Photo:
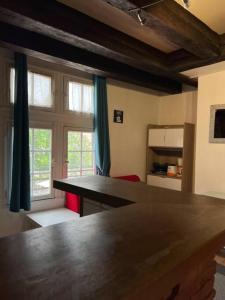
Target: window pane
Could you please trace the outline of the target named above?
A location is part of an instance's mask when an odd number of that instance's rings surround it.
[[[28,71],[28,99],[29,105],[37,106],[42,107],[52,107],[53,103],[52,90],[52,78],[49,76],[44,75]],[[11,67],[10,72],[10,102],[14,104],[15,83],[15,69]]]
[[[77,83],[73,82],[69,82],[69,110],[76,111],[80,112],[81,110],[81,85]]]
[[[52,105],[52,88],[51,77],[31,72],[28,72],[28,88],[29,102],[31,105],[43,107],[51,107]]]
[[[93,111],[93,90],[92,86],[87,85],[83,85],[83,107],[82,111],[86,113],[92,113]]]
[[[38,197],[48,195],[50,194],[50,187],[51,175],[47,173],[46,174],[44,173],[40,174],[36,173],[38,174],[33,174],[32,179],[32,197]]]
[[[85,151],[89,151],[90,149],[90,152],[93,148],[93,134],[88,132],[84,132],[82,138],[82,149]]]
[[[81,84],[76,82],[70,81],[69,82],[69,100],[68,102],[69,110],[78,112],[89,113],[93,113],[93,87],[90,85]]]
[[[15,95],[15,70],[14,68],[10,68],[10,103],[14,103],[15,101],[15,97],[14,99]]]
[[[81,176],[81,172],[79,171],[68,171],[68,178],[77,177],[77,176]]]
[[[94,156],[93,137],[93,133],[89,132],[68,131],[68,135],[67,156],[68,161],[67,168],[67,176],[71,178],[72,177],[80,176],[85,175],[93,175],[94,173]]]
[[[83,152],[82,155],[82,169],[86,169],[93,168],[93,159],[92,161],[93,153],[91,152]]]
[[[68,169],[71,170],[78,169],[79,171],[81,164],[81,152],[69,152],[68,155],[68,159],[69,161],[68,165]]]
[[[82,174],[83,176],[87,176],[94,175],[94,170],[92,169],[90,170],[82,170]]]
[[[50,160],[51,160],[50,156],[50,152],[34,152],[34,171],[49,171],[50,173],[50,164],[51,166]]]
[[[49,131],[44,129],[40,129],[38,130],[34,130],[34,149],[37,150],[50,150],[51,146],[51,131]]]
[[[81,134],[80,132],[70,131],[68,133],[68,151],[80,151],[81,149]]]
[[[52,150],[52,131],[49,129],[45,129],[29,128],[30,148],[30,164],[31,186],[31,194],[32,198],[37,197],[42,197],[47,196],[51,194],[51,172]]]

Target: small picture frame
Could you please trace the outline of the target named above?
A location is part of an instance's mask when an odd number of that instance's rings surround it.
[[[122,124],[123,122],[123,111],[119,110],[114,110],[114,115],[113,119],[114,123],[118,123]]]
[[[209,142],[212,143],[225,143],[225,104],[220,104],[218,105],[212,105],[210,108],[210,119],[209,138]]]

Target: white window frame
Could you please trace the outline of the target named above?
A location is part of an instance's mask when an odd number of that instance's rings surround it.
[[[82,128],[72,127],[65,126],[64,129],[63,149],[63,177],[66,178],[67,178],[68,170],[67,171],[68,165],[67,149],[68,147],[68,133],[69,131],[80,132],[85,132],[94,134],[93,129],[86,129]],[[93,156],[94,171],[95,171],[95,150],[93,147],[93,152],[94,158]],[[94,172],[93,176],[96,173]]]
[[[12,174],[9,173],[11,165],[9,167],[7,164],[8,160],[9,162],[10,152],[12,156],[11,159],[11,163],[12,165],[13,153],[12,134],[13,125],[13,121],[8,120],[7,119],[5,123],[4,142],[4,200],[6,204],[9,204],[10,198],[11,186],[11,182],[10,182],[12,178],[11,177]]]
[[[52,130],[52,168],[51,191],[51,195],[32,199],[31,209],[34,210],[38,207],[44,209],[51,207],[57,207],[59,201],[63,204],[64,192],[52,188],[53,179],[66,177],[65,160],[64,154],[67,156],[65,152],[65,128],[74,131],[85,132],[89,132],[93,133],[93,114],[72,111],[66,110],[66,98],[65,91],[68,96],[65,86],[66,81],[72,81],[83,84],[93,85],[91,78],[88,76],[80,74],[73,69],[62,70],[56,66],[40,61],[30,58],[32,59],[28,59],[28,70],[37,73],[52,77],[53,107],[49,108],[36,106],[29,106],[29,110],[30,128],[40,128]],[[4,156],[0,157],[1,162],[4,166],[3,175],[6,174],[6,167],[4,161],[6,160],[7,152],[7,139],[8,137],[7,130],[13,126],[13,105],[10,101],[10,68],[14,66],[13,61],[13,57],[11,54],[10,58],[0,57],[0,74],[4,75],[2,80],[3,88],[0,92],[1,99],[0,100],[0,116],[4,129],[0,130],[4,135],[0,141],[3,145]],[[7,198],[6,195],[7,188],[5,185],[6,181],[5,181],[2,193],[3,204],[5,208]],[[30,65],[29,60],[33,62]]]
[[[93,120],[94,114],[95,113],[89,113],[74,111],[69,109],[69,82],[72,82],[85,85],[89,85],[89,86],[93,87],[93,83],[91,80],[87,79],[82,79],[75,76],[70,76],[64,75],[63,78],[63,83],[64,101],[64,112],[70,114],[81,116],[83,118],[92,118]]]
[[[29,130],[30,128],[39,129],[45,129],[52,130],[52,138],[51,145],[52,149],[51,158],[51,179],[50,194],[41,196],[38,196],[32,197],[31,201],[35,201],[51,199],[55,198],[55,191],[53,188],[53,180],[55,176],[55,161],[54,156],[55,158],[55,153],[53,149],[55,149],[55,144],[54,146],[55,138],[55,134],[54,125],[43,122],[30,122],[29,126]]]
[[[28,65],[28,70],[29,72],[38,74],[52,78],[51,79],[51,86],[52,96],[51,94],[52,100],[52,106],[50,107],[38,106],[29,104],[29,109],[31,110],[38,111],[42,111],[55,112],[56,110],[55,96],[56,92],[55,90],[56,84],[56,76],[55,72],[47,70],[46,69],[37,67],[32,65]],[[8,66],[7,70],[8,70],[7,80],[8,98],[8,104],[13,107],[13,103],[11,103],[10,86],[10,73],[12,68],[14,68],[14,66],[11,62]]]

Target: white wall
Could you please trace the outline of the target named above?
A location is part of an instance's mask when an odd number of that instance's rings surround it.
[[[196,122],[197,99],[197,92],[186,92],[184,93],[175,95],[171,95],[160,97],[159,104],[159,114],[158,123],[161,125],[177,125],[184,124],[184,122],[195,124]]]
[[[196,149],[195,188],[195,192],[199,194],[213,195],[218,197],[225,198],[225,144],[219,144],[209,143],[210,105],[221,104],[225,104],[225,71],[203,76],[199,78],[198,102],[197,111],[197,121],[196,144]]]
[[[132,174],[136,174],[140,176],[142,180],[145,180],[146,154],[146,145],[147,125],[151,123],[156,125],[158,121],[158,105],[159,97],[150,94],[146,92],[138,91],[132,90],[134,89],[108,84],[108,105],[109,121],[110,137],[111,159],[111,176],[115,176]],[[113,113],[114,109],[124,111],[124,124],[113,123]]]

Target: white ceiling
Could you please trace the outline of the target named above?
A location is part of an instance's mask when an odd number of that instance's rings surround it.
[[[190,4],[189,11],[212,29],[218,33],[220,34],[225,33],[225,0],[190,0]],[[182,0],[174,0],[177,2],[182,5]]]
[[[182,72],[182,74],[187,76],[191,78],[197,78],[206,75],[223,71],[225,71],[225,61],[223,61],[218,63],[217,63],[201,67],[186,71]]]

